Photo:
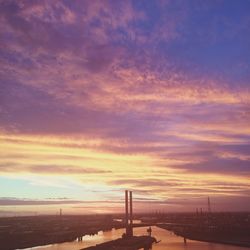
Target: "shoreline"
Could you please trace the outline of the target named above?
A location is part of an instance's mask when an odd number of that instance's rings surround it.
[[[184,238],[188,240],[191,240],[203,242],[213,243],[227,245],[242,247],[250,248],[250,241],[248,242],[244,242],[235,240],[219,239],[205,236],[207,235],[202,236],[198,236],[190,235],[190,233],[179,232],[179,231],[164,227],[165,226],[158,226],[158,227],[168,231],[172,232],[177,236],[183,237]]]

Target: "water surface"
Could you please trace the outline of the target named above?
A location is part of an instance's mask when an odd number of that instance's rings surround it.
[[[152,234],[157,240],[161,240],[161,242],[153,245],[153,250],[197,250],[245,250],[248,248],[220,244],[214,243],[210,243],[195,241],[187,240],[187,244],[184,244],[183,238],[175,235],[173,233],[157,227],[152,227]],[[78,242],[76,241],[64,243],[43,246],[31,248],[27,248],[26,250],[78,250],[86,247],[91,246],[107,241],[113,240],[119,238],[124,233],[124,229],[115,230],[104,232],[99,232],[98,235],[90,236],[84,236],[82,242]],[[141,228],[134,228],[134,235],[146,235],[146,226]]]

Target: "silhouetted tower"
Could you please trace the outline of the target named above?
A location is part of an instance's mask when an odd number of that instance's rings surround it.
[[[211,207],[209,195],[208,197],[208,213],[211,213]]]
[[[126,232],[126,236],[129,237],[133,236],[133,206],[132,195],[132,191],[128,192],[128,190],[126,190],[125,193],[125,220]],[[128,197],[128,193],[129,195],[131,197]]]
[[[60,207],[60,218],[62,215],[62,209]]]
[[[128,218],[129,220],[128,215],[128,190],[125,190],[125,225],[127,229],[128,225]]]
[[[133,206],[132,195],[132,191],[129,192],[130,196],[130,225],[132,228],[133,222]]]

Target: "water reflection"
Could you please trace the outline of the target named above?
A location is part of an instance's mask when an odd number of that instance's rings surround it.
[[[183,238],[177,236],[170,232],[156,227],[152,227],[152,236],[156,237],[157,239],[162,241],[157,244],[153,245],[153,250],[168,250],[166,249],[173,250],[201,250],[199,249],[206,250],[246,250],[246,248],[219,244],[210,243],[194,241],[187,240],[187,244],[184,244]],[[99,232],[98,235],[92,236],[84,236],[82,242],[78,242],[76,241],[58,244],[49,245],[41,247],[29,248],[27,250],[70,250],[78,250],[90,246],[119,238],[124,233],[124,229],[120,229],[118,230],[114,230],[106,232]],[[147,228],[143,227],[144,228],[135,228],[134,231],[135,235],[143,235],[147,234],[146,231]]]

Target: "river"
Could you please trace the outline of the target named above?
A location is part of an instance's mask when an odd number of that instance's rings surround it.
[[[152,236],[158,240],[162,240],[158,244],[154,244],[152,249],[155,250],[199,250],[245,250],[248,248],[220,244],[195,241],[187,240],[187,244],[184,244],[183,238],[175,235],[171,232],[159,228],[154,226],[152,229]],[[42,246],[38,247],[28,248],[25,250],[78,250],[86,247],[91,246],[107,241],[113,240],[119,238],[124,233],[124,229],[120,229],[116,230],[113,229],[112,231],[103,232],[99,232],[98,235],[90,236],[84,236],[82,242],[78,242],[76,241],[57,244]],[[146,227],[140,228],[134,228],[134,235],[141,235],[146,234]]]

